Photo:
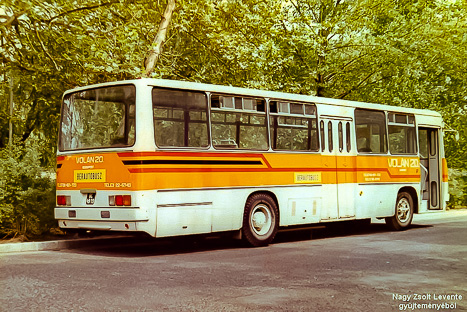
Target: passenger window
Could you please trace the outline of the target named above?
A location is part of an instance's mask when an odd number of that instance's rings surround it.
[[[329,152],[332,152],[333,150],[333,145],[332,128],[332,123],[330,120],[328,123],[328,144]]]
[[[338,127],[339,146],[339,152],[342,152],[343,150],[343,131],[342,122],[339,122]]]
[[[350,152],[351,148],[351,137],[350,128],[350,124],[348,121],[346,124],[346,148],[347,152]]]
[[[272,101],[269,103],[271,112],[270,123],[270,128],[272,144],[272,148],[275,150],[310,151],[316,151],[319,149],[318,134],[316,116],[316,109],[314,105],[299,103],[293,103]]]
[[[158,147],[205,147],[209,146],[208,135],[207,110],[207,101],[205,93],[170,89],[154,88],[152,94],[155,140]]]
[[[320,121],[320,128],[321,142],[322,146],[321,147],[321,151],[323,151],[324,153],[325,147],[325,136],[324,121]]]
[[[268,143],[267,128],[264,99],[260,99],[237,96],[219,95],[215,94],[211,96],[211,121],[212,127],[211,131],[213,144],[216,149],[241,149],[264,150],[268,149]]]
[[[437,139],[437,134],[435,131],[431,131],[430,134],[430,155],[432,156],[436,156],[438,148]]]
[[[386,130],[385,115],[383,112],[360,109],[356,109],[355,112],[356,134],[357,144],[357,149],[359,153],[368,153],[387,154],[387,143]]]
[[[424,159],[428,159],[428,130],[422,129],[423,130],[419,130],[419,142],[420,158]]]
[[[389,151],[393,154],[416,154],[416,134],[414,121],[414,117],[415,116],[411,115],[388,113],[388,127],[389,147]]]

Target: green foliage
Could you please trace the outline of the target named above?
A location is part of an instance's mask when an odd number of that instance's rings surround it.
[[[26,146],[19,144],[13,145],[12,147],[3,149],[0,153],[0,192],[0,233],[4,236],[16,236],[17,234],[30,235],[37,235],[51,228],[55,222],[53,216],[53,208],[55,204],[55,183],[50,173],[41,169],[40,162],[40,154],[36,151],[41,149],[37,143],[31,142]]]
[[[461,207],[465,207],[467,200],[467,170],[449,169],[449,174],[450,182],[449,180],[450,199],[448,203],[449,207],[454,208]]]
[[[153,77],[194,81],[315,95],[418,108],[428,108],[441,112],[447,129],[457,131],[460,140],[455,139],[456,132],[445,132],[445,149],[449,167],[455,169],[451,177],[451,202],[467,206],[467,199],[464,194],[467,147],[467,7],[464,0],[440,1],[435,0],[405,1],[379,0],[305,0],[301,1],[253,0],[226,1],[222,0],[178,0],[167,38]],[[107,81],[136,78],[142,76],[144,59],[155,37],[166,1],[88,0],[4,0],[0,6],[0,109],[1,189],[5,191],[1,198],[1,226],[18,232],[31,230],[32,220],[39,220],[38,229],[48,222],[51,212],[26,206],[22,200],[49,198],[47,192],[53,189],[39,173],[54,168],[61,98],[63,91],[78,86]],[[12,120],[14,137],[18,143],[15,152],[8,150],[8,122]],[[13,94],[15,107],[13,117],[9,113],[10,90]],[[44,199],[40,207],[47,207],[49,199]],[[203,127],[198,137],[204,140]],[[13,90],[9,86],[9,79],[13,79]],[[38,137],[42,144],[33,143]]]

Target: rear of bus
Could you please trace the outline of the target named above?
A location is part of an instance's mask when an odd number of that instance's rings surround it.
[[[122,156],[133,150],[136,142],[136,114],[137,82],[127,83],[104,84],[67,91],[63,97],[57,159],[57,184],[55,216],[61,228],[68,230],[96,230],[141,231],[151,233],[148,212],[140,208],[144,203],[144,194],[137,192],[137,181],[125,167]]]

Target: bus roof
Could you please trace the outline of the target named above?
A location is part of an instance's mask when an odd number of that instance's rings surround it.
[[[65,94],[87,89],[92,88],[102,87],[120,84],[133,84],[143,86],[150,86],[188,90],[196,90],[215,93],[234,94],[248,96],[291,101],[309,102],[317,104],[324,104],[336,106],[350,107],[383,110],[387,111],[408,113],[436,117],[442,117],[439,113],[435,111],[426,109],[416,109],[382,104],[378,104],[354,101],[321,97],[272,91],[236,87],[192,82],[174,80],[147,78],[141,78],[141,79],[110,82],[85,86],[66,91]]]

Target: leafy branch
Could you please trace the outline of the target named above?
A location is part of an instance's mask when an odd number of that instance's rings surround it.
[[[103,7],[110,6],[110,5],[119,3],[121,1],[116,0],[116,1],[105,2],[99,4],[82,7],[77,8],[69,10],[68,10],[50,18],[46,20],[47,19],[42,19],[41,21],[49,24],[53,22],[53,21],[62,17],[64,17],[71,14],[83,11],[88,11]]]

